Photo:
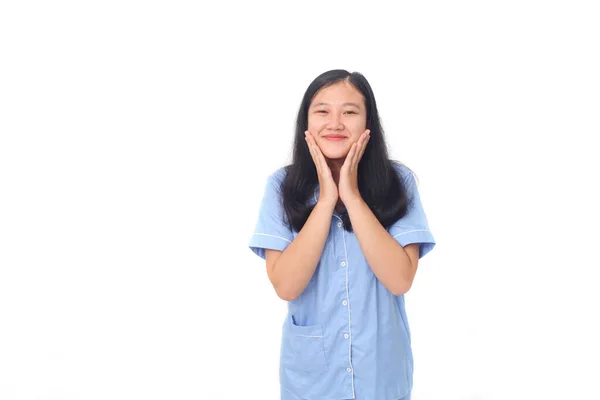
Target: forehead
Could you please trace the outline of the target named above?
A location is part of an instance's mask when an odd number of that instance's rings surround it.
[[[330,105],[344,105],[344,103],[353,103],[361,107],[364,103],[362,94],[348,82],[344,81],[322,88],[316,93],[311,102],[311,106],[321,105],[324,103]]]

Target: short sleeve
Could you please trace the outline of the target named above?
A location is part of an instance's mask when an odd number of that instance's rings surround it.
[[[261,203],[257,222],[249,243],[250,250],[262,258],[266,260],[265,249],[272,249],[282,251],[286,249],[293,239],[293,233],[291,229],[285,222],[284,215],[285,215],[282,203],[282,196],[280,188],[281,181],[278,175],[282,175],[277,172],[268,177],[265,187],[263,198]]]
[[[436,243],[432,233],[429,228],[428,221],[422,205],[415,179],[411,171],[406,168],[406,172],[398,173],[406,186],[409,199],[409,205],[407,214],[389,227],[388,231],[396,241],[400,243],[403,247],[409,244],[416,243],[420,244],[419,258],[423,257],[433,249]]]

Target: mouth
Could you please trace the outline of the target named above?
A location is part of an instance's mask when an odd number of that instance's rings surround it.
[[[340,135],[327,135],[322,137],[324,138],[324,139],[332,141],[339,141],[347,138],[346,136]]]

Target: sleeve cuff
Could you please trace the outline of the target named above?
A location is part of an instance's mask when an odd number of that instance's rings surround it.
[[[266,259],[265,249],[271,249],[281,251],[285,250],[290,243],[291,245],[291,240],[278,236],[269,234],[259,233],[254,233],[251,238],[249,245],[249,248],[257,255],[263,259]]]
[[[395,231],[391,231],[390,233],[396,241],[402,245],[403,247],[409,244],[416,243],[420,243],[420,253],[419,258],[423,257],[433,249],[436,243],[434,238],[430,230],[422,229],[414,229],[416,230],[400,231],[402,232]]]

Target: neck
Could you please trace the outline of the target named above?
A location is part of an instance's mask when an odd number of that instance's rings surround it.
[[[327,162],[332,174],[332,177],[336,184],[339,184],[339,177],[341,168],[343,164],[344,160],[334,160],[328,159]]]

